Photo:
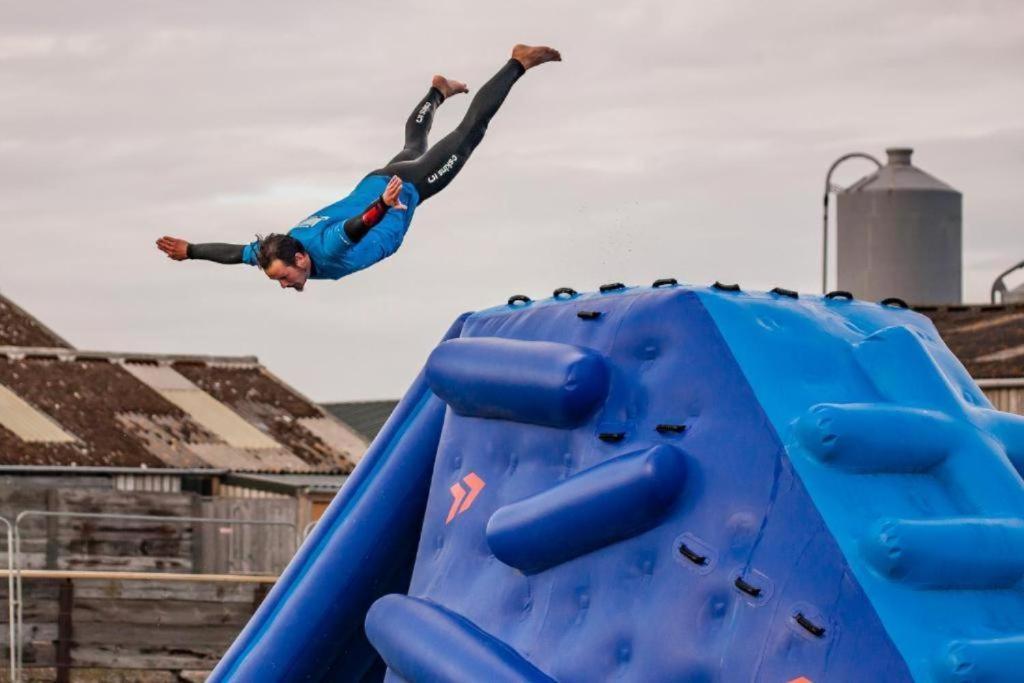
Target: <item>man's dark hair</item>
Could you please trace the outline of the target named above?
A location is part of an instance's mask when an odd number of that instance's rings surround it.
[[[288,266],[295,266],[296,254],[307,253],[304,247],[297,239],[286,234],[271,234],[264,237],[257,235],[257,260],[260,268],[266,270],[273,261],[278,259]]]

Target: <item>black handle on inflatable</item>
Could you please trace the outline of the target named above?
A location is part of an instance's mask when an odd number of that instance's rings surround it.
[[[602,293],[623,289],[625,288],[625,284],[619,282],[604,284],[599,287],[599,291]]]
[[[657,432],[664,434],[669,433],[677,434],[682,433],[686,430],[686,425],[682,424],[658,424],[655,428]]]
[[[555,289],[553,293],[553,298],[558,299],[562,297],[562,295],[566,295],[565,299],[566,298],[572,298],[578,295],[577,291],[569,287],[560,287]]]
[[[525,295],[518,294],[510,297],[507,302],[509,306],[515,306],[517,302],[525,305],[531,302],[532,300],[531,298]]]
[[[837,290],[829,292],[825,295],[826,298],[831,300],[836,299],[843,299],[851,301],[854,300],[854,296],[850,292],[843,290]]]
[[[655,280],[651,287],[655,288],[659,288],[665,286],[676,286],[679,282],[674,278],[664,278]]]
[[[682,555],[695,564],[702,566],[707,564],[708,559],[707,557],[696,552],[684,543],[681,543],[678,549]]]
[[[582,310],[577,312],[577,316],[581,319],[586,320],[592,320],[596,319],[600,317],[601,313],[600,311],[590,311]]]
[[[737,577],[734,583],[735,587],[744,593],[752,597],[758,597],[762,594],[762,589],[746,582],[742,577]]]
[[[732,292],[737,292],[741,291],[739,284],[724,284],[718,281],[717,281],[711,286],[715,289]]]
[[[895,297],[890,297],[882,300],[880,303],[884,306],[894,306],[899,307],[905,309],[909,308],[908,304],[903,300],[899,298]]]
[[[798,292],[780,287],[776,287],[771,290],[771,293],[781,296],[796,299],[800,298]]]
[[[615,443],[619,442],[623,440],[625,436],[625,432],[603,432],[598,435],[598,438],[602,441],[608,443]]]
[[[824,627],[818,625],[809,620],[802,612],[797,612],[794,616],[795,621],[802,627],[812,635],[819,638],[823,637],[826,631]]]

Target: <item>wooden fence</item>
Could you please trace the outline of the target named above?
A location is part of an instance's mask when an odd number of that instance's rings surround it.
[[[293,498],[211,498],[188,492],[123,491],[112,488],[109,478],[78,475],[74,477],[0,477],[0,515],[13,521],[21,511],[30,510],[62,513],[59,517],[29,515],[20,521],[23,578],[23,624],[21,639],[25,683],[177,683],[202,681],[242,627],[294,553],[301,527],[219,523],[83,518],[82,513],[200,517],[298,524],[298,502]],[[0,570],[0,683],[7,682],[8,640],[7,573]],[[6,568],[7,539],[0,533],[0,555]]]
[[[18,525],[22,538],[20,567],[33,569],[104,570],[174,572],[276,574],[281,572],[296,550],[298,527],[298,504],[295,498],[265,499],[204,498],[194,493],[119,491],[110,488],[109,479],[69,478],[34,480],[28,477],[0,477],[0,514],[12,521],[24,510],[69,513],[69,517],[27,517]],[[289,522],[297,527],[198,523],[186,525],[173,522],[75,518],[75,512],[91,513],[152,515],[174,517],[210,517],[261,522]],[[0,538],[0,554],[6,550],[6,541]]]
[[[117,573],[49,571],[31,571],[24,576],[23,683],[89,681],[152,683],[174,683],[203,680],[264,598],[274,579],[263,577],[134,574],[127,578]],[[2,651],[8,650],[6,609],[0,618]],[[0,588],[0,599],[6,603],[6,572],[0,572],[4,579]]]

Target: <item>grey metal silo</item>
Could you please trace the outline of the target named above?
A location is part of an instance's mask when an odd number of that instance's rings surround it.
[[[962,196],[960,192],[911,164],[912,148],[891,148],[887,150],[888,162],[875,173],[867,176],[837,195],[837,281],[839,289],[850,291],[858,298],[877,301],[887,297],[898,297],[912,304],[960,304],[962,296]]]

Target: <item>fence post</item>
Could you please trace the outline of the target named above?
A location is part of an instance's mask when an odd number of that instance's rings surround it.
[[[257,610],[268,594],[272,586],[269,584],[256,584],[254,589],[253,600],[253,613]]]
[[[59,534],[60,519],[56,517],[49,517],[45,518],[46,530],[45,561],[44,567],[48,569],[56,569],[58,560],[59,548],[58,534]],[[59,509],[58,492],[52,489],[47,491],[46,500],[46,505],[47,511],[55,511]]]
[[[17,667],[16,640],[18,636],[15,620],[15,609],[16,601],[14,571],[14,555],[13,546],[14,542],[13,527],[10,521],[0,515],[0,523],[6,527],[6,547],[8,578],[8,617],[9,657],[10,679],[13,683],[17,683],[20,679]]]
[[[192,545],[192,573],[205,573],[207,568],[205,563],[204,554],[204,543],[207,530],[205,524],[198,522],[191,525],[192,535],[191,541]],[[191,504],[191,513],[193,518],[199,518],[203,516],[202,500],[199,495],[194,495]]]
[[[70,683],[71,661],[71,651],[73,640],[73,627],[72,620],[74,587],[71,579],[65,579],[59,584],[56,654],[56,683]]]

